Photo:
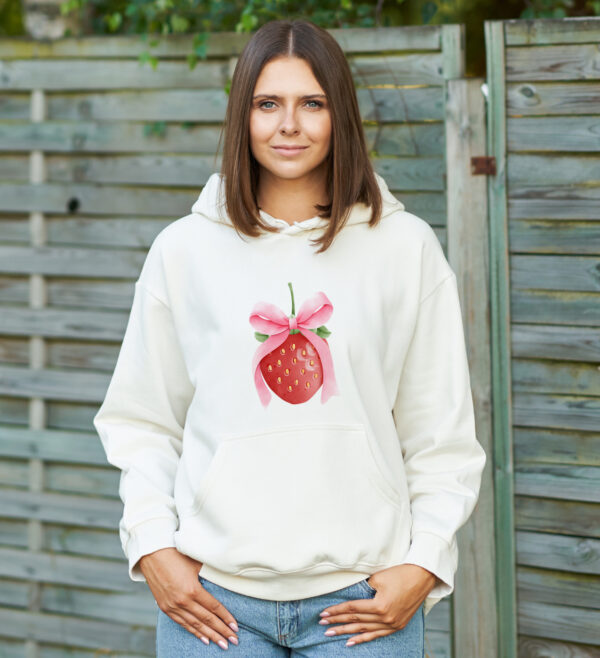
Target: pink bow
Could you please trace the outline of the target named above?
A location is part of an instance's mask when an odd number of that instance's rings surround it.
[[[253,308],[249,318],[250,323],[257,331],[269,335],[269,338],[259,345],[253,357],[252,365],[255,383],[261,402],[266,407],[269,403],[271,395],[260,370],[260,362],[262,358],[283,343],[287,338],[291,329],[298,329],[300,333],[308,339],[318,352],[323,368],[323,378],[321,400],[323,404],[329,397],[338,393],[331,355],[328,344],[314,332],[308,330],[321,326],[329,319],[333,310],[333,306],[324,292],[318,292],[312,297],[306,300],[300,307],[296,317],[287,317],[283,311],[273,304],[265,302],[258,302]]]

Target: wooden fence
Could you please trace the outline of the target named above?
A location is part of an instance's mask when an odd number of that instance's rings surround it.
[[[158,52],[162,58],[156,71],[139,65],[140,40],[128,37],[64,39],[49,44],[11,38],[0,42],[0,431],[0,655],[12,658],[113,655],[128,658],[154,655],[155,604],[146,585],[129,581],[116,529],[122,508],[118,495],[118,472],[108,465],[91,421],[105,393],[117,355],[133,297],[133,286],[153,237],[167,224],[188,212],[204,183],[221,162],[214,157],[227,100],[224,89],[248,35],[217,34],[209,40],[208,58],[190,72],[185,58],[192,39],[165,39]],[[446,228],[452,224],[457,236],[469,225],[474,235],[484,235],[486,215],[477,212],[485,202],[485,180],[473,194],[474,205],[465,204],[455,185],[468,185],[469,163],[463,159],[482,132],[464,136],[460,102],[480,107],[472,125],[483,126],[483,105],[472,82],[467,95],[455,82],[464,76],[464,30],[460,25],[372,29],[330,30],[347,54],[353,72],[372,162],[407,208],[431,223],[445,248],[451,241]],[[495,646],[493,563],[478,550],[465,552],[457,593],[439,603],[426,618],[426,652],[432,658],[494,655],[473,647]],[[487,336],[475,328],[485,310],[485,286],[465,301],[465,308],[477,310],[469,345],[479,344],[475,394],[484,437],[490,452]],[[463,529],[469,545],[493,547],[487,516]],[[492,475],[489,464],[480,506],[491,508]],[[485,239],[471,252],[485,281]],[[459,247],[450,259],[456,269],[466,267]],[[487,586],[478,593],[471,557]],[[479,609],[489,610],[475,630],[471,615]],[[454,114],[447,114],[448,99],[453,98]],[[464,603],[452,610],[455,595]],[[447,179],[447,161],[454,167]],[[451,194],[446,181],[454,181]]]
[[[485,24],[489,94],[488,129],[489,153],[496,157],[497,175],[489,178],[494,424],[497,538],[496,546],[499,613],[500,656],[513,656],[518,639],[518,656],[600,656],[600,191],[600,19],[561,20],[489,22]]]

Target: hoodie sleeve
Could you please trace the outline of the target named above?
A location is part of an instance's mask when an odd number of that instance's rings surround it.
[[[436,601],[454,591],[454,576],[458,563],[456,532],[467,521],[477,502],[486,455],[476,436],[473,402],[456,276],[444,262],[446,272],[442,280],[420,302],[415,329],[404,363],[393,414],[405,464],[412,514],[411,544],[403,562],[421,566],[438,576],[436,584],[426,599],[426,614]]]
[[[92,421],[101,439],[109,462],[121,470],[119,493],[124,505],[119,531],[123,550],[129,562],[129,577],[135,581],[146,581],[137,563],[142,556],[163,548],[175,546],[173,535],[179,523],[174,500],[174,480],[182,448],[183,431],[186,415],[193,393],[193,387],[188,377],[169,305],[142,282],[157,274],[153,265],[155,252],[152,248],[140,278],[136,283],[131,310],[115,368],[104,401]]]

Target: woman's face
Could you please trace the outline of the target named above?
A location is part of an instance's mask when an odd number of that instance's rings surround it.
[[[309,65],[305,60],[293,57],[281,57],[267,63],[259,76],[254,90],[250,115],[250,142],[252,153],[260,165],[274,176],[287,179],[295,179],[307,175],[323,162],[329,151],[331,139],[331,118],[328,103],[323,90],[315,78]],[[284,146],[304,147],[295,151],[286,151],[276,148]]]

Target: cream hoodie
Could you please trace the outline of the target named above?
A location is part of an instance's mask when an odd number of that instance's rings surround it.
[[[121,469],[120,494],[124,507],[119,533],[132,580],[145,580],[136,562],[144,555],[171,546],[203,563],[200,575],[235,592],[273,600],[302,599],[346,587],[385,568],[404,563],[418,564],[440,578],[425,602],[425,612],[453,590],[458,558],[456,532],[471,515],[477,500],[486,456],[476,437],[470,381],[456,278],[429,223],[406,211],[377,174],[384,203],[381,223],[369,228],[370,208],[358,203],[330,248],[318,255],[310,241],[328,221],[317,217],[291,224],[260,211],[264,219],[281,230],[254,238],[238,235],[224,212],[221,174],[211,175],[189,214],[172,222],[154,238],[139,276],[121,349],[104,401],[93,420],[110,463]]]

